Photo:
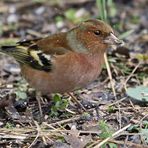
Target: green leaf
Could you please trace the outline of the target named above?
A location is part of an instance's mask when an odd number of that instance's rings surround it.
[[[107,22],[107,7],[106,9],[107,5],[106,4],[106,0],[96,0],[96,3],[99,10],[99,15],[101,19],[102,20]]]
[[[144,140],[148,145],[148,129],[141,129],[140,132],[141,133]]]
[[[14,128],[14,125],[8,122],[7,122],[5,126],[5,128],[12,129]]]
[[[110,148],[118,148],[117,144],[113,143],[108,143],[109,147]]]
[[[21,99],[26,100],[27,99],[27,95],[26,92],[21,91],[17,91],[15,92],[16,96],[16,99]]]
[[[68,100],[66,99],[62,99],[62,98],[59,94],[55,94],[53,98],[53,104],[51,108],[51,111],[50,116],[55,116],[55,117],[59,116],[59,111],[64,111],[68,106]]]
[[[115,5],[115,2],[112,0],[107,0],[107,4],[109,9],[108,11],[108,15],[111,17],[115,17],[117,13],[117,9]]]
[[[53,100],[55,103],[61,101],[61,99],[60,95],[56,94],[55,94],[53,98]]]
[[[139,132],[139,125],[135,124],[137,125],[134,125],[130,126],[127,130],[132,133],[134,132],[138,133],[136,132]]]
[[[133,30],[129,30],[123,33],[119,36],[119,39],[124,39],[130,35],[135,31]]]
[[[140,85],[142,86],[138,86],[134,88],[128,88],[126,93],[128,93],[126,94],[135,100],[135,101],[139,101],[143,103],[148,103],[148,87],[144,86]]]
[[[108,129],[110,129],[109,125],[104,121],[103,120],[99,121],[99,125],[101,132],[102,133],[98,135],[103,139],[107,138],[112,136],[113,131]]]
[[[70,9],[68,9],[65,13],[66,18],[72,21],[76,19],[75,13],[76,15],[76,10],[72,8]]]
[[[108,112],[110,113],[114,113],[116,110],[114,106],[109,106],[107,109]]]

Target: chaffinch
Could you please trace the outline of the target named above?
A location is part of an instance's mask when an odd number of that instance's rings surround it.
[[[115,44],[119,44],[122,42],[115,36],[111,27],[103,21],[94,19],[90,19],[81,23],[77,26],[67,32],[62,33],[58,33],[45,38],[36,39],[32,40],[20,41],[14,46],[1,46],[1,52],[11,55],[19,62],[22,70],[22,73],[31,86],[35,88],[44,94],[55,93],[63,93],[72,91],[79,88],[85,87],[89,83],[96,79],[100,72],[104,61],[104,54],[109,45]]]

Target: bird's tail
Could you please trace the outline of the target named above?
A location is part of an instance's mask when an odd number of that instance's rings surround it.
[[[1,46],[0,48],[0,52],[5,54],[8,55],[13,56],[16,60],[17,61],[22,64],[26,64],[25,63],[27,64],[29,61],[29,56],[27,52],[27,48],[26,47],[14,45],[15,46]]]
[[[23,44],[24,45],[20,44],[17,44],[13,46],[1,46],[0,49],[0,53],[3,53],[7,55],[13,56],[16,60],[17,61],[21,64],[26,64],[30,66],[35,69],[46,71],[50,71],[51,69],[51,64],[52,66],[51,62],[50,55],[47,55],[40,50],[38,49],[37,45],[33,45],[29,47]]]

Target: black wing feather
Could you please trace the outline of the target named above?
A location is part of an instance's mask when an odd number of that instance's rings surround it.
[[[43,52],[38,46],[38,45],[34,43],[39,39],[34,39],[36,40],[30,40],[22,41],[18,42],[16,46],[2,46],[0,50],[0,52],[7,53],[5,54],[12,55],[19,63],[24,64],[26,64],[30,66],[35,69],[42,70],[48,72],[52,70],[52,66],[51,55],[48,55]]]

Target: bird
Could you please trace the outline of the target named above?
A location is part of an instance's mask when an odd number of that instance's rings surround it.
[[[66,32],[62,32],[51,35],[47,37],[30,40],[26,40],[17,42],[16,45],[8,46],[9,45],[4,45],[0,47],[0,52],[4,53],[8,55],[13,56],[20,65],[22,73],[25,79],[29,82],[30,86],[41,92],[42,94],[61,93],[61,94],[71,92],[78,89],[85,87],[99,76],[104,62],[104,54],[111,45],[121,45],[122,41],[117,38],[111,26],[105,22],[101,20],[95,19],[89,19],[82,22],[73,28]]]

